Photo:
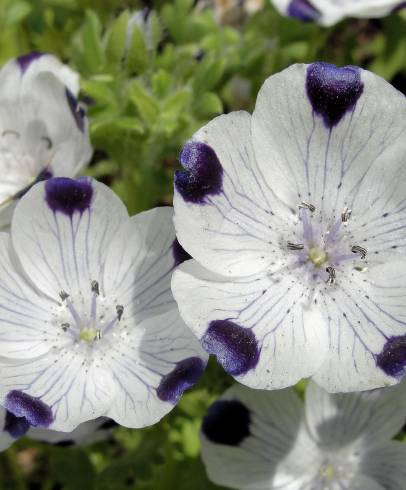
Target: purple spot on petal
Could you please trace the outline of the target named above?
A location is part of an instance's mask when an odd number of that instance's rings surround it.
[[[34,51],[32,52],[27,54],[19,57],[17,58],[17,62],[20,68],[23,73],[27,70],[31,63],[39,58],[45,54],[43,53]]]
[[[76,212],[82,213],[90,207],[91,202],[93,195],[93,190],[90,179],[83,177],[77,179],[73,179],[62,177],[56,177],[46,181],[45,188],[45,198],[48,205],[54,212],[60,212],[71,217]]]
[[[177,403],[184,391],[190,388],[196,383],[203,372],[204,371],[205,365],[200,357],[192,357],[183,360],[177,363],[174,369],[163,377],[157,389],[157,395],[159,399],[175,404]]]
[[[38,398],[33,397],[21,391],[13,390],[8,393],[5,400],[4,407],[16,417],[24,417],[31,426],[37,427],[47,427],[54,421],[51,408]]]
[[[229,374],[235,376],[244,374],[248,371],[255,368],[259,359],[260,350],[255,335],[252,330],[244,328],[228,320],[217,320],[211,322],[202,339],[202,344],[205,350],[209,353],[215,355],[220,363]]]
[[[4,431],[8,432],[10,436],[16,439],[23,436],[30,428],[30,424],[25,417],[17,417],[9,411],[6,411],[6,414],[4,427]]]
[[[180,155],[180,161],[184,169],[175,172],[175,177],[174,181],[176,190],[180,193],[184,200],[197,204],[204,204],[207,196],[219,194],[222,190],[223,169],[214,150],[206,144],[198,141],[190,141],[185,144]]]
[[[175,239],[172,246],[172,250],[175,263],[175,266],[177,266],[188,260],[192,258],[189,254],[188,251],[187,253],[176,238]]]
[[[399,336],[388,339],[381,353],[376,356],[376,360],[377,366],[385,372],[388,376],[399,377],[405,374],[406,360],[406,336]]]
[[[315,62],[309,66],[307,70],[306,87],[307,93],[315,113],[321,117],[327,127],[331,128],[338,124],[345,114],[353,110],[357,101],[362,94],[364,85],[361,80],[360,72],[358,68],[353,66],[347,66],[340,68],[334,65],[322,62]]]
[[[19,199],[23,197],[33,186],[39,182],[52,178],[52,172],[48,169],[43,169],[38,175],[36,179],[32,183],[21,190],[14,195],[14,199]]]
[[[290,16],[305,22],[316,21],[321,17],[320,11],[315,8],[309,0],[291,0],[288,6],[287,13]]]
[[[68,103],[76,124],[78,128],[81,132],[84,132],[85,126],[85,111],[81,106],[76,98],[69,89],[66,88],[66,95]]]
[[[249,409],[243,404],[236,400],[219,400],[209,407],[207,414],[203,419],[202,428],[203,434],[212,442],[225,445],[237,446],[246,438],[250,436],[250,427],[251,419]]]

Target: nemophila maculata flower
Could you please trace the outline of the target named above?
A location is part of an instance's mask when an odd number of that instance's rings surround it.
[[[0,71],[0,226],[8,225],[17,201],[34,183],[56,176],[74,176],[90,160],[92,152],[88,132],[88,126],[84,110],[76,99],[79,88],[79,79],[78,75],[52,55],[34,52],[8,62]]]
[[[13,216],[10,235],[0,234],[1,258],[0,291],[0,403],[15,416],[26,420],[29,425],[70,432],[81,423],[100,416],[106,416],[127,427],[143,427],[155,423],[173,408],[184,391],[195,383],[204,369],[208,357],[180,317],[169,286],[173,268],[187,257],[176,240],[172,222],[172,208],[158,208],[130,218],[123,204],[109,188],[89,178],[72,179],[59,177],[36,184],[19,202]]]
[[[210,407],[203,421],[201,431],[202,455],[210,479],[221,486],[243,490],[397,490],[403,489],[406,476],[406,445],[399,441],[390,440],[401,430],[406,418],[405,384],[370,392],[351,394],[328,394],[311,381],[306,390],[304,403],[292,388],[272,392],[259,390],[254,391],[240,385],[233,386],[217,401]]]
[[[25,436],[31,439],[64,447],[90,444],[104,440],[111,436],[114,429],[117,425],[110,419],[102,417],[80,424],[73,432],[60,432],[31,426],[26,417],[18,417],[0,406],[0,451],[5,450],[20,438]]]
[[[406,363],[406,195],[406,102],[405,97],[382,79],[367,71],[351,66],[341,68],[318,61],[310,65],[295,65],[268,79],[260,90],[253,115],[241,111],[218,117],[197,132],[182,150],[180,158],[183,169],[175,174],[175,225],[179,242],[193,258],[180,266],[173,276],[172,289],[183,319],[199,338],[207,352],[215,355],[226,371],[242,383],[254,388],[275,389],[293,385],[302,378],[311,377],[329,392],[371,389],[397,383],[404,375]]]
[[[339,2],[332,0],[272,0],[272,2],[279,11],[284,15],[306,22],[315,22],[323,26],[330,26],[338,22],[347,17],[360,18],[377,18],[386,16],[405,7],[404,0],[385,0],[378,2],[371,0],[342,0]]]

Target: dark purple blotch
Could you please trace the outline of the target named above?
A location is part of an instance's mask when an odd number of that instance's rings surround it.
[[[215,443],[224,445],[237,446],[245,439],[250,436],[250,427],[251,419],[250,412],[244,404],[236,400],[219,400],[209,407],[207,413],[202,422],[202,431],[206,438]]]
[[[406,8],[406,1],[403,1],[401,2],[393,8],[392,13],[396,13],[401,11]]]
[[[90,179],[83,177],[77,179],[73,179],[62,177],[57,177],[46,180],[45,187],[45,198],[48,205],[55,213],[60,212],[68,216],[72,217],[75,212],[82,213],[90,207],[93,195],[93,190]]]
[[[3,406],[16,417],[24,417],[31,426],[38,427],[48,427],[54,420],[51,408],[49,406],[39,399],[21,391],[13,390],[8,393]]]
[[[180,162],[184,169],[176,171],[174,181],[175,187],[185,201],[197,204],[205,204],[207,196],[219,194],[222,190],[223,176],[223,169],[219,160],[214,150],[207,144],[197,141],[191,140],[185,144],[180,155]]]
[[[39,182],[44,181],[50,179],[53,175],[51,171],[47,168],[41,171],[36,178],[32,183],[21,190],[14,195],[14,199],[19,199],[23,197],[33,186]]]
[[[337,125],[346,113],[352,111],[363,91],[364,86],[361,80],[360,71],[357,67],[351,66],[347,66],[340,68],[332,64],[321,62],[315,62],[307,67],[306,88],[307,94],[315,113],[322,118],[326,126],[330,129]]]
[[[184,391],[193,386],[199,379],[205,368],[205,364],[200,357],[190,357],[177,363],[174,369],[163,377],[157,389],[157,395],[160,400],[175,404],[177,403]]]
[[[201,340],[203,348],[209,353],[215,355],[218,361],[229,374],[235,376],[242,375],[250,370],[255,368],[259,360],[260,350],[256,337],[252,330],[240,326],[229,320],[217,320],[211,322],[207,330]]]
[[[76,124],[78,128],[83,133],[85,129],[85,112],[82,106],[81,106],[76,98],[69,89],[65,88],[66,95],[69,107],[74,118]]]
[[[398,337],[393,337],[387,340],[381,353],[376,356],[376,360],[377,366],[385,372],[389,376],[396,377],[400,377],[405,374],[406,360],[406,336],[396,336]]]
[[[175,263],[175,266],[177,266],[188,260],[192,258],[188,252],[186,252],[177,239],[176,237],[175,239],[172,246],[172,250]]]
[[[38,59],[44,55],[44,53],[34,51],[32,52],[21,56],[17,58],[17,62],[23,74],[27,69],[28,69],[32,62]]]
[[[5,421],[4,426],[4,431],[8,432],[10,436],[16,439],[23,436],[30,428],[30,424],[25,417],[17,417],[12,412],[6,411]]]
[[[309,0],[291,0],[288,6],[287,10],[287,14],[291,17],[293,17],[302,21],[307,22],[316,21],[320,19],[321,15],[320,11],[315,8]]]

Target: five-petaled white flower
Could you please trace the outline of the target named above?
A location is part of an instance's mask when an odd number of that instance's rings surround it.
[[[0,71],[0,227],[10,223],[13,210],[19,198],[35,183],[53,176],[74,176],[90,160],[92,152],[88,132],[88,126],[83,109],[76,100],[79,87],[78,75],[52,55],[34,52],[8,62]]]
[[[404,374],[406,363],[406,164],[406,98],[384,80],[367,71],[351,66],[340,68],[317,61],[310,65],[296,65],[268,79],[260,90],[254,113],[238,112],[218,117],[200,130],[185,146],[180,157],[183,168],[175,176],[175,226],[180,244],[196,260],[184,262],[174,273],[172,287],[182,318],[201,340],[203,347],[217,358],[227,371],[242,383],[254,388],[273,389],[292,385],[302,378],[311,377],[329,392],[365,390],[397,383]]]
[[[377,18],[386,16],[401,9],[405,6],[404,0],[383,0],[379,1],[373,0],[271,0],[277,9],[284,15],[298,19],[307,22],[315,22],[323,26],[330,26],[340,21],[345,17],[360,18]]]
[[[82,423],[73,432],[60,432],[42,428],[32,427],[25,417],[17,417],[0,406],[0,451],[4,451],[20,438],[26,436],[31,439],[58,445],[63,447],[75,445],[85,445],[101,441],[109,437],[114,429],[117,425],[110,419],[102,417]]]
[[[36,184],[18,203],[13,216],[10,235],[0,234],[1,260],[0,289],[0,404],[17,417],[24,417],[30,425],[64,431],[72,430],[81,423],[104,415],[127,427],[143,427],[155,423],[175,405],[184,390],[193,385],[204,369],[207,357],[197,340],[180,318],[170,287],[170,277],[175,266],[187,257],[175,238],[171,208],[158,208],[130,218],[123,204],[112,191],[103,184],[87,178],[72,179],[60,177]]]
[[[223,486],[245,490],[400,490],[405,488],[406,472],[406,444],[390,439],[399,432],[406,419],[406,398],[404,382],[398,386],[366,393],[330,395],[312,382],[307,387],[304,404],[292,388],[271,392],[250,390],[240,385],[235,385],[210,407],[202,425],[201,437],[203,457],[210,479]]]

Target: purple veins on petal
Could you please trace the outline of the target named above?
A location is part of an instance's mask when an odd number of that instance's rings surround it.
[[[235,376],[241,375],[256,367],[259,359],[260,351],[255,335],[252,330],[244,328],[228,320],[216,320],[211,322],[209,326],[201,340],[203,348],[210,354],[215,355],[218,361],[229,374]]]
[[[45,198],[48,205],[54,212],[60,212],[68,216],[72,217],[75,212],[82,213],[90,207],[93,195],[93,190],[90,179],[83,177],[77,179],[73,179],[62,177],[56,177],[46,181],[45,188]]]
[[[174,181],[175,187],[185,201],[197,204],[204,204],[207,196],[219,194],[222,190],[223,178],[223,169],[219,160],[214,150],[207,144],[197,141],[191,140],[185,144],[180,155],[180,162],[184,169],[176,171]]]
[[[10,436],[16,439],[23,436],[30,428],[30,424],[25,417],[18,417],[6,410],[6,414],[4,427],[4,431],[8,432]]]
[[[199,379],[205,368],[204,362],[198,357],[190,357],[177,363],[174,369],[163,377],[157,389],[157,395],[160,400],[170,402],[168,403],[176,404],[185,390],[186,390],[193,386]]]
[[[34,51],[32,52],[21,56],[17,58],[17,62],[23,74],[26,70],[27,70],[31,63],[39,58],[45,54],[43,53],[35,51]]]
[[[305,22],[316,21],[320,19],[321,15],[320,11],[315,8],[309,0],[291,0],[288,6],[287,13],[290,16]]]
[[[176,237],[175,239],[172,246],[172,250],[175,263],[175,266],[177,266],[188,260],[192,258],[184,249],[177,239]]]
[[[54,420],[51,408],[49,406],[39,399],[21,391],[15,390],[11,390],[7,395],[3,406],[16,417],[24,417],[31,426],[48,427]]]
[[[69,89],[66,88],[66,95],[70,110],[74,118],[76,124],[78,128],[81,132],[84,132],[85,126],[85,111],[81,106],[76,98]]]
[[[251,419],[250,412],[244,404],[236,400],[219,400],[209,407],[208,411],[202,422],[202,433],[212,442],[225,445],[238,446],[245,439],[250,436],[250,427]]]
[[[406,335],[404,336],[399,336],[388,339],[381,353],[376,356],[376,360],[377,366],[385,372],[389,376],[396,377],[400,377],[405,374],[406,360]]]
[[[307,94],[315,113],[321,117],[328,128],[332,128],[339,123],[343,116],[354,109],[357,102],[363,91],[364,86],[361,80],[360,71],[357,67],[351,66],[347,66],[340,68],[328,63],[320,62],[316,62],[308,66],[307,70],[306,87]]]

